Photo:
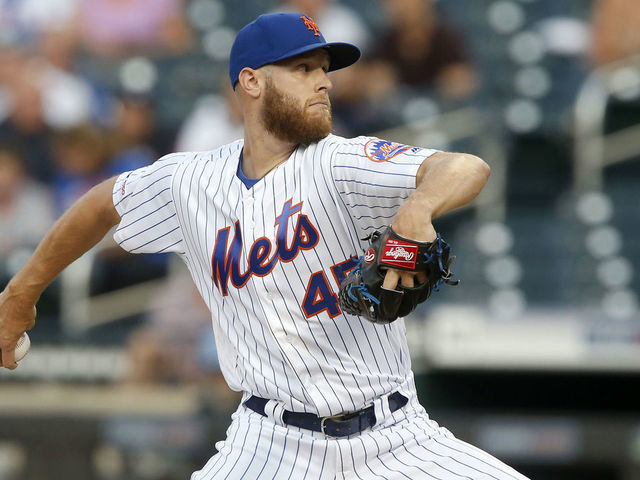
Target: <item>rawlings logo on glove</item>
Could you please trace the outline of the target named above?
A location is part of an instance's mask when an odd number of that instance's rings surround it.
[[[415,245],[411,245],[407,244],[394,246],[393,240],[390,238],[382,253],[382,257],[381,262],[390,265],[396,264],[401,267],[415,268],[417,250],[419,246]],[[397,261],[402,258],[401,262]]]
[[[450,255],[450,246],[439,236],[432,242],[419,242],[400,237],[388,226],[383,232],[376,231],[369,238],[371,245],[357,265],[340,284],[339,301],[343,311],[350,314],[362,316],[375,323],[389,323],[412,312],[419,304],[427,300],[433,291],[443,283],[456,286],[460,281],[451,280],[450,266],[455,257]],[[424,272],[426,276],[426,282],[413,287],[406,287],[399,285],[393,290],[382,287],[386,272],[390,267],[407,271]]]

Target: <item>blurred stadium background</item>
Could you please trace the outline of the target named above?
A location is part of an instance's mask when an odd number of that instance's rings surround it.
[[[363,64],[351,74],[334,75],[336,133],[374,135],[404,143],[478,154],[493,167],[489,185],[473,205],[436,221],[436,226],[455,247],[458,258],[453,268],[463,285],[443,290],[407,320],[421,400],[433,417],[461,437],[498,456],[537,480],[640,480],[640,212],[640,58],[640,13],[630,0],[348,0],[332,1],[295,1],[314,16],[328,40],[354,40],[363,45]],[[91,185],[118,172],[141,166],[174,149],[202,150],[240,135],[239,119],[228,100],[226,61],[236,31],[257,15],[283,6],[274,0],[3,0],[0,9],[0,287],[20,267],[56,216]],[[124,256],[108,238],[61,275],[42,296],[32,350],[15,372],[0,371],[0,480],[169,480],[186,478],[213,453],[238,399],[221,380],[208,318],[175,258]],[[415,55],[397,55],[389,45],[407,46],[424,38],[398,35],[418,24],[430,33]],[[430,65],[416,81],[411,65]],[[425,16],[410,23],[411,12]]]

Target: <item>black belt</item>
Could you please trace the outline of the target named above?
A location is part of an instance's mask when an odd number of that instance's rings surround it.
[[[285,424],[319,432],[331,437],[342,437],[351,435],[362,431],[375,425],[376,421],[374,410],[374,406],[372,405],[361,410],[354,412],[331,416],[319,417],[312,413],[301,413],[284,410],[282,418]],[[244,405],[259,414],[266,417],[265,406],[269,400],[261,397],[252,396],[244,402]],[[398,392],[394,392],[388,396],[389,408],[391,412],[395,412],[404,406],[408,402],[407,398]]]

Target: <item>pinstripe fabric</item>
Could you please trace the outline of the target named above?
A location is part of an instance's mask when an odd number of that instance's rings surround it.
[[[389,224],[399,207],[415,188],[415,176],[420,163],[435,151],[405,146],[366,137],[347,139],[332,135],[315,144],[300,147],[285,161],[248,189],[236,175],[242,144],[241,140],[209,152],[172,154],[147,167],[120,175],[113,189],[114,204],[122,219],[113,238],[129,252],[175,252],[184,260],[199,291],[211,311],[222,373],[232,389],[274,400],[281,408],[323,416],[358,410],[398,389],[415,398],[404,321],[400,320],[387,325],[375,325],[361,318],[341,314],[336,297],[340,278],[365,248],[364,236]],[[425,465],[418,457],[424,452],[405,452],[404,444],[425,433],[415,431],[398,436],[391,430],[343,444],[276,425],[268,419],[248,413],[241,406],[219,451],[194,479],[243,478],[336,478],[337,473],[352,468],[353,473],[339,478],[371,478],[358,465],[371,465],[374,472],[384,471],[384,478],[399,478],[396,471],[433,472],[424,478],[442,478],[452,460],[441,459]],[[441,445],[445,456],[449,445]]]
[[[421,149],[404,152],[384,162],[369,161],[364,148],[370,137],[351,139],[332,136],[298,151],[248,190],[236,175],[242,140],[211,152],[171,154],[148,167],[121,175],[114,186],[114,203],[122,218],[114,237],[123,248],[133,252],[171,251],[182,255],[200,292],[211,309],[222,371],[232,388],[280,401],[289,409],[326,415],[361,409],[376,398],[397,388],[408,377],[410,366],[403,321],[380,327],[342,314],[337,309],[338,280],[331,268],[361,254],[365,244],[360,239],[372,230],[388,224],[399,206],[415,187],[415,174],[422,160],[434,151]],[[234,235],[241,235],[241,248],[236,251],[238,280],[231,273],[216,286],[212,259],[219,235],[226,235],[226,243],[219,246],[229,260]],[[279,231],[286,227],[286,241],[280,246],[282,258],[267,273],[257,270],[247,278],[252,246],[261,244],[271,250],[265,259],[276,255]],[[326,310],[305,312],[305,299],[313,275],[317,281],[325,281],[328,289],[310,293],[325,296]],[[316,234],[318,238],[314,247],[293,251],[288,259],[286,250]],[[296,237],[296,227],[304,216],[308,221]],[[295,212],[279,221],[288,208]]]
[[[215,445],[220,452],[213,456],[203,468],[192,475],[191,480],[219,480],[224,479],[243,480],[289,479],[304,480],[401,480],[529,480],[489,454],[456,438],[447,430],[429,418],[413,396],[408,406],[390,416],[382,423],[372,429],[344,439],[326,439],[322,434],[291,427],[287,428],[271,418],[265,418],[241,406],[234,415],[226,440]]]

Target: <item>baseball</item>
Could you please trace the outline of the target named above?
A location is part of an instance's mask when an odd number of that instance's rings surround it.
[[[23,359],[29,351],[31,343],[30,338],[25,331],[18,340],[15,350],[15,361],[17,362]]]

